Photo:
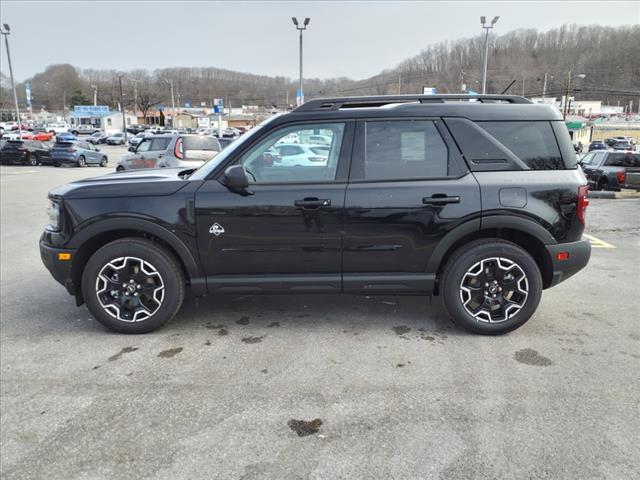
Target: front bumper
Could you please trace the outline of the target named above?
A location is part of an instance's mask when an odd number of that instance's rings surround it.
[[[553,268],[553,274],[550,286],[554,286],[567,279],[582,269],[587,265],[590,258],[591,249],[591,245],[589,241],[584,238],[579,241],[545,246],[550,256]],[[558,260],[558,254],[563,253],[569,254],[566,260]]]
[[[63,249],[52,247],[46,244],[41,239],[40,244],[40,253],[42,261],[45,266],[49,271],[56,281],[63,285],[71,295],[76,295],[76,290],[72,278],[72,264],[75,254],[75,249]],[[70,254],[70,260],[61,260],[59,256],[60,253]]]

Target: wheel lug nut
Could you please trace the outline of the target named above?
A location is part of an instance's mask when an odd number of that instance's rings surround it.
[[[502,288],[500,287],[498,287],[498,291],[502,291]]]
[[[137,291],[136,293],[135,291],[134,296],[137,297],[138,295]]]
[[[141,289],[141,285],[139,284],[137,284],[136,288],[139,289]]]
[[[489,285],[489,283],[485,283],[485,287],[488,287]]]
[[[485,296],[488,295],[488,291],[484,291]]]
[[[493,294],[493,298],[496,298],[496,294]]]

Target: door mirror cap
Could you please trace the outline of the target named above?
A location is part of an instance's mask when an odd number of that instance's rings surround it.
[[[243,166],[239,165],[232,165],[226,169],[223,178],[223,184],[233,191],[240,192],[246,192],[249,186],[249,178],[246,171]]]
[[[129,146],[131,147],[128,147],[128,151],[131,152],[135,152],[136,150],[137,149],[133,146]]]

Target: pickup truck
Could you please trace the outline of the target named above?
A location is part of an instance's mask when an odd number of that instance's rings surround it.
[[[622,188],[640,190],[640,154],[631,152],[605,151],[594,151],[586,155],[581,159],[580,164],[589,183],[590,189],[619,191]]]

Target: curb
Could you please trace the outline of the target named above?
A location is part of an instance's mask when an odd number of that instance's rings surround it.
[[[595,199],[621,199],[640,198],[640,191],[624,190],[619,192],[609,191],[589,191],[587,197]]]

